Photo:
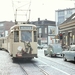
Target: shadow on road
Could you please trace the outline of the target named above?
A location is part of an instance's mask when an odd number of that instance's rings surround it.
[[[17,59],[13,60],[12,58],[12,62],[15,63],[31,63],[36,62],[32,59]]]

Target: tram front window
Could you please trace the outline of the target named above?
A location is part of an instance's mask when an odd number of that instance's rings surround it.
[[[30,31],[21,31],[21,41],[28,41],[32,42],[32,32]]]

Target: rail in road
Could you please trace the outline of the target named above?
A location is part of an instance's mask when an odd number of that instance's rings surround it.
[[[33,63],[29,62],[31,63],[27,63],[21,64],[22,63],[19,64],[24,73],[24,75],[50,75],[50,74],[46,72],[46,71],[37,65],[38,64]]]
[[[39,56],[39,58],[38,59],[35,59],[43,64],[47,65],[44,68],[46,68],[47,67],[47,70],[49,68],[49,72],[51,72],[51,75],[60,75],[61,74],[61,75],[75,75],[75,64],[73,63],[63,61],[63,59],[60,58],[57,59],[57,58],[50,58],[50,57],[46,57],[46,56]],[[60,59],[61,59],[61,60]],[[63,61],[63,62],[62,61]]]

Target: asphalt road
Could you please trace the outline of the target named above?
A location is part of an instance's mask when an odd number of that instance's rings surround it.
[[[58,57],[47,57],[47,56],[44,56],[44,50],[43,49],[42,50],[38,50],[38,56],[40,57],[38,59],[39,62],[44,63],[46,65],[43,68],[45,68],[47,70],[47,68],[51,75],[75,75],[75,62],[71,62],[71,61],[65,62],[62,57],[59,56]],[[47,65],[47,66],[46,66]]]
[[[4,51],[0,51],[0,75],[25,75],[23,72],[23,71],[20,66],[19,63],[21,64],[23,68],[28,74],[29,75],[75,75],[75,62],[65,62],[62,57],[50,57],[44,56],[44,51],[45,50],[42,49],[38,50],[38,58],[35,58],[30,61],[25,61],[27,60],[23,61],[21,59],[21,61],[14,63],[13,62],[11,57],[8,53]]]

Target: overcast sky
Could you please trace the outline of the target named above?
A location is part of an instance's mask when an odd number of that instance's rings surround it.
[[[31,10],[30,17],[30,21],[36,21],[39,17],[42,21],[44,19],[53,20],[54,22],[55,18],[55,10],[62,9],[70,8],[74,8],[75,7],[74,2],[75,4],[75,1],[65,0],[31,0],[31,4],[30,8]],[[12,1],[14,2],[14,0],[4,0],[0,0],[0,21],[6,21],[4,20],[8,21],[12,20],[13,22],[14,18],[14,13],[13,8],[14,8],[16,7],[14,6],[19,7],[18,5],[19,3],[21,7],[23,4],[24,6],[25,2],[22,2],[21,5],[18,1],[18,3],[16,1],[16,3],[12,3]],[[22,7],[26,9],[26,7],[27,7],[28,10],[29,4],[28,6],[23,7],[25,6]],[[25,19],[26,18],[25,20],[27,19],[25,15]],[[30,0],[26,0],[29,1],[30,3]]]

